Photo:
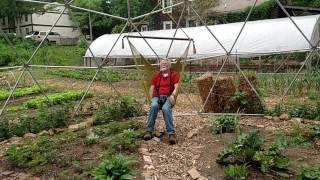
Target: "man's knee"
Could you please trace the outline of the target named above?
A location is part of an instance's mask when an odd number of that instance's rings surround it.
[[[156,102],[152,102],[151,105],[151,109],[158,109],[159,108],[159,104]]]
[[[163,112],[170,112],[171,111],[171,107],[169,106],[163,106],[162,109]]]

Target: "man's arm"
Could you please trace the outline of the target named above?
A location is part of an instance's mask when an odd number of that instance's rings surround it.
[[[155,86],[153,85],[151,85],[149,91],[149,96],[151,100],[153,98],[154,90]]]
[[[171,95],[170,96],[170,101],[173,106],[176,102],[176,99],[178,91],[179,83],[175,83],[177,84],[174,84],[174,89]]]

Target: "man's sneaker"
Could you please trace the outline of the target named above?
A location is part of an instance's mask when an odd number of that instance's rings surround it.
[[[152,133],[148,131],[146,131],[143,137],[144,140],[147,141],[152,139]]]
[[[175,134],[169,134],[169,144],[173,145],[176,144],[176,139]]]

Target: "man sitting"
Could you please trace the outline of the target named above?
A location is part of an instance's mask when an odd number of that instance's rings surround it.
[[[144,140],[148,140],[152,139],[152,133],[154,129],[155,124],[158,112],[160,109],[162,110],[167,132],[169,136],[169,144],[176,144],[175,130],[173,122],[172,112],[172,108],[176,101],[177,94],[180,77],[178,72],[174,71],[170,69],[171,67],[170,60],[166,59],[162,59],[160,62],[160,71],[155,72],[152,79],[151,86],[149,91],[149,95],[152,100],[147,123],[147,130],[144,136]]]

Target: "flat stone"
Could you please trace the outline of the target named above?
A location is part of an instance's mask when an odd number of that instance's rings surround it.
[[[148,149],[144,148],[140,148],[139,147],[138,152],[143,155],[150,156],[150,152],[149,154]]]
[[[49,135],[49,132],[45,130],[37,134],[39,136]]]
[[[264,128],[266,126],[262,125],[257,125],[258,128]]]
[[[189,170],[188,173],[191,177],[193,179],[197,179],[201,177],[200,173],[195,169],[197,168],[193,168]]]
[[[28,178],[28,180],[41,180],[41,178],[39,177],[32,177]]]
[[[292,118],[290,121],[293,123],[302,123],[303,121],[303,119],[299,118]]]
[[[156,168],[152,165],[146,165],[145,164],[144,169],[149,170],[154,170]]]
[[[280,120],[282,120],[286,121],[290,119],[290,116],[287,114],[281,114],[279,117]]]
[[[196,180],[207,180],[209,179],[203,176],[201,176]]]
[[[279,121],[280,119],[280,118],[276,116],[272,118],[274,119],[272,120]]]
[[[49,129],[48,132],[50,136],[54,135],[55,133],[53,129]]]
[[[141,143],[140,148],[143,148],[148,149],[148,145],[146,144],[142,144]]]
[[[5,171],[1,173],[1,175],[6,176],[8,176],[14,173],[14,171]]]
[[[263,117],[269,120],[272,120],[274,118],[271,116],[265,116]]]
[[[31,176],[30,174],[24,173],[18,173],[16,177],[19,179],[24,180],[25,180]]]
[[[157,142],[160,142],[161,140],[161,139],[157,137],[153,137],[153,140]]]
[[[194,129],[190,131],[187,135],[188,138],[190,139],[194,136],[198,134],[198,129]]]
[[[150,156],[145,156],[144,154],[143,159],[145,163],[150,165],[151,163],[152,165],[152,160]]]
[[[278,130],[278,129],[272,126],[270,126],[266,127],[266,130],[269,131],[274,131]]]
[[[22,137],[27,138],[35,138],[37,135],[33,133],[27,133]]]
[[[94,121],[92,120],[88,120],[83,122],[82,122],[78,124],[72,125],[71,125],[67,128],[74,131],[77,130],[78,130],[82,128],[84,128],[91,127],[94,123]]]

